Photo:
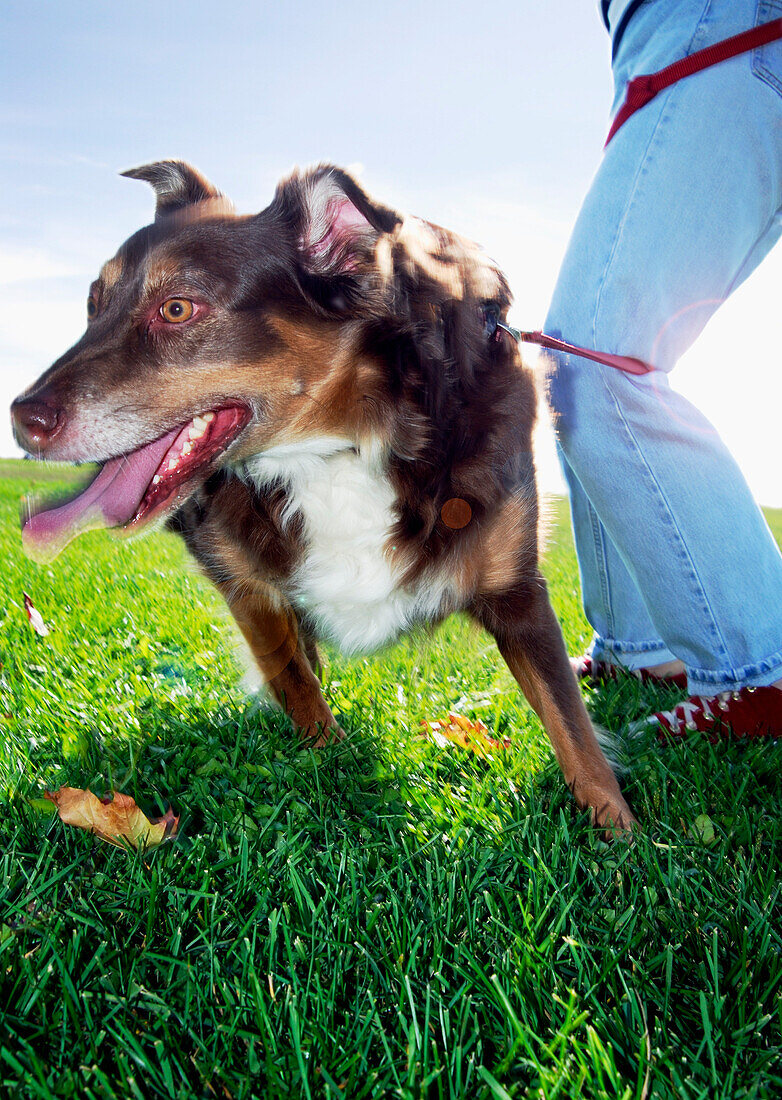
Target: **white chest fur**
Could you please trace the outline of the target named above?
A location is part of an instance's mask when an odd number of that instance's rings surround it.
[[[414,622],[436,615],[445,594],[445,585],[423,578],[414,591],[400,587],[400,579],[387,552],[390,529],[394,522],[394,493],[380,460],[370,453],[359,453],[344,439],[325,437],[297,445],[275,447],[246,461],[243,473],[260,487],[276,480],[285,483],[289,496],[286,517],[299,513],[304,523],[305,553],[291,580],[293,602],[313,620],[321,636],[331,639],[346,653],[370,652],[391,641]]]

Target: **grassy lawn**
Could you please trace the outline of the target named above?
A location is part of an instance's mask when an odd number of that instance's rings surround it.
[[[178,540],[166,533],[127,543],[96,532],[83,537],[50,566],[38,566],[22,557],[18,529],[19,499],[32,484],[67,482],[67,471],[0,462],[0,726],[0,1095],[11,1097],[408,1097],[479,1098],[536,1097],[770,1097],[782,1095],[781,745],[636,744],[625,788],[645,831],[634,845],[606,845],[570,801],[539,723],[527,708],[488,637],[456,618],[435,634],[412,637],[377,658],[347,662],[330,654],[326,694],[350,735],[345,743],[316,753],[301,748],[280,716],[241,689],[242,659],[222,601],[188,563]],[[128,792],[150,813],[173,805],[182,818],[178,839],[146,854],[129,854],[61,824],[41,795],[62,785]],[[571,653],[586,644],[574,555],[561,503],[556,508],[546,570]],[[457,708],[513,739],[513,750],[486,761],[418,739],[419,722]],[[597,721],[620,733],[630,721],[678,697],[627,681],[589,697]],[[36,637],[23,614],[22,591],[30,593],[53,632]],[[780,538],[782,513],[768,514]]]

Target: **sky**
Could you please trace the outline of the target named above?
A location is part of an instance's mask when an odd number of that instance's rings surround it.
[[[516,301],[510,320],[521,328],[541,328],[571,228],[600,158],[612,97],[609,42],[594,0],[523,0],[314,3],[223,0],[222,4],[102,0],[5,0],[0,16],[3,79],[0,89],[0,186],[5,197],[0,217],[0,402],[3,407],[82,334],[87,290],[102,264],[126,237],[153,218],[153,196],[147,185],[119,177],[122,169],[172,156],[192,162],[248,213],[268,205],[277,181],[294,166],[329,161],[352,168],[372,194],[389,205],[448,226],[482,243],[508,274]],[[673,384],[708,415],[734,454],[761,504],[782,506],[780,403],[782,395],[782,247],[777,249],[719,312],[673,374]],[[543,491],[563,491],[549,429],[539,439],[538,473]],[[18,455],[6,412],[0,416],[0,455]]]

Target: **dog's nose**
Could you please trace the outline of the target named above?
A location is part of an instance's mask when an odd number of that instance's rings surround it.
[[[62,429],[64,422],[64,416],[61,410],[41,400],[18,398],[11,407],[12,419],[16,437],[21,447],[29,452],[36,451],[44,451],[51,442]]]

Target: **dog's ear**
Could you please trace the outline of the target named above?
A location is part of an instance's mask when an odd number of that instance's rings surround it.
[[[348,173],[331,166],[322,166],[288,182],[298,184],[301,217],[298,238],[300,261],[304,270],[311,274],[324,277],[354,273],[361,265],[361,261],[370,258],[380,234],[393,231],[402,219],[399,214],[371,199]]]
[[[195,169],[184,161],[168,160],[142,166],[122,172],[123,176],[144,181],[152,185],[157,197],[156,220],[181,210],[186,207],[214,199],[223,199],[222,193]]]

